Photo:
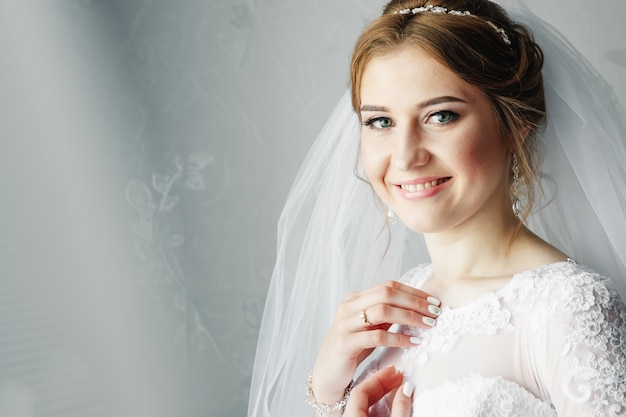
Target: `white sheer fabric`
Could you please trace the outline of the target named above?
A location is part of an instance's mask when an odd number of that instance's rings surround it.
[[[248,417],[277,417],[312,414],[304,400],[303,382],[325,336],[337,307],[349,292],[369,287],[375,283],[399,277],[405,271],[429,260],[422,237],[399,223],[391,226],[388,234],[384,224],[384,212],[369,186],[354,174],[355,164],[358,176],[365,177],[358,163],[359,124],[346,93],[313,146],[293,186],[278,226],[278,254],[260,332],[252,384]],[[521,0],[500,0],[499,4],[509,11],[512,18],[530,27],[545,54],[544,80],[548,111],[548,120],[541,152],[544,158],[540,174],[545,193],[528,222],[530,228],[579,262],[610,278],[622,297],[626,296],[626,160],[624,113],[602,79],[571,46],[547,25],[525,8]],[[515,384],[525,387],[543,410],[551,385],[564,383],[568,367],[543,373],[554,380],[535,381],[526,385],[498,372],[506,367],[490,364],[460,372],[475,359],[470,355],[456,359],[452,350],[429,358],[428,366],[441,366],[441,378],[428,379],[431,388],[460,392],[458,378],[471,378],[499,387]],[[526,339],[533,346],[517,346],[531,356],[548,341],[554,346],[567,323],[554,321],[539,334]],[[493,324],[493,343],[513,346],[509,338],[517,331],[497,327],[507,322],[516,329],[524,328],[524,317],[518,314],[515,323],[504,321]],[[565,366],[563,362],[545,354],[543,366]],[[605,366],[615,366],[623,381],[625,370],[615,361]],[[480,349],[480,342],[469,336],[462,339]],[[582,372],[573,382],[585,382],[590,375]],[[554,396],[551,400],[558,412],[562,400]],[[571,392],[582,396],[581,386],[573,384]],[[595,358],[579,357],[583,366]],[[466,415],[490,415],[477,411]]]
[[[464,305],[455,307],[445,306],[436,326],[430,330],[402,327],[399,331],[423,339],[420,345],[410,349],[385,349],[364,375],[382,366],[394,364],[415,384],[414,409],[416,415],[441,416],[520,416],[536,415],[595,416],[626,415],[626,344],[626,310],[610,281],[571,261],[551,264],[517,274],[506,286],[496,292],[484,294]],[[401,281],[420,288],[433,272],[431,265],[423,265],[408,272]],[[377,407],[377,414],[384,416],[389,414],[384,400]]]

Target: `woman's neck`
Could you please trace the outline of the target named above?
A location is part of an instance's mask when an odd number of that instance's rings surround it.
[[[453,230],[440,233],[425,234],[425,238],[436,276],[445,281],[474,277],[478,278],[501,277],[506,275],[517,262],[513,262],[519,255],[524,246],[530,244],[529,237],[533,235],[524,227],[520,228],[517,219],[512,216],[502,216],[502,218],[492,218],[463,225]]]
[[[567,255],[549,244],[518,223],[517,219],[512,216],[503,218],[499,221],[489,220],[468,225],[462,229],[440,233],[425,234],[425,239],[434,269],[434,277],[442,284],[456,280],[500,278],[510,277],[516,273],[543,265],[567,259]]]

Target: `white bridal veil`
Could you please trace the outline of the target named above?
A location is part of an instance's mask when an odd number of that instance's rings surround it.
[[[357,163],[360,125],[350,105],[350,96],[348,91],[340,101],[309,153],[293,185],[278,226],[278,254],[260,332],[250,396],[249,417],[280,417],[313,414],[304,400],[304,381],[331,322],[337,306],[350,291],[359,290],[384,280],[397,279],[407,268],[429,260],[422,238],[399,223],[386,228],[383,209],[366,183],[357,177],[364,176]],[[521,0],[499,0],[513,19],[530,27],[545,54],[544,79],[548,113],[547,127],[543,136],[541,174],[543,190],[527,223],[530,228],[579,262],[611,278],[623,298],[626,294],[626,125],[624,113],[607,84],[576,50],[553,29],[529,11]]]

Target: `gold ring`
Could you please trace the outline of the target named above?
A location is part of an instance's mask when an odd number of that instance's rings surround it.
[[[365,309],[362,309],[360,313],[360,318],[363,322],[366,327],[370,327],[373,325],[368,321]]]

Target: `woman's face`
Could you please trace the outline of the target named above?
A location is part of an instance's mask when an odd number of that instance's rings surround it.
[[[366,173],[376,193],[388,207],[395,211],[402,221],[412,230],[430,233],[457,230],[463,227],[501,219],[511,209],[508,188],[509,152],[499,133],[495,113],[490,101],[478,88],[467,83],[419,47],[408,46],[371,60],[365,68],[361,86],[361,115],[363,123],[361,138],[362,159]]]

